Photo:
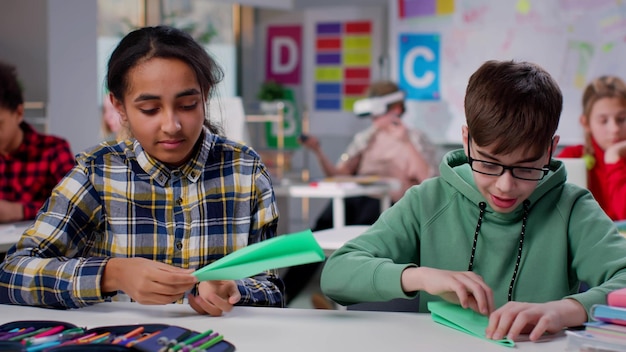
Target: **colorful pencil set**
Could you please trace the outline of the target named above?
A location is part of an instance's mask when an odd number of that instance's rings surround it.
[[[65,350],[75,351],[81,345],[95,344],[108,345],[118,351],[167,352],[230,352],[236,349],[230,342],[224,340],[224,336],[212,330],[197,332],[185,328],[163,324],[133,325],[100,327],[88,329],[61,322],[23,321],[17,321],[0,326],[0,350],[9,349],[13,351],[33,352],[38,351],[61,352]]]

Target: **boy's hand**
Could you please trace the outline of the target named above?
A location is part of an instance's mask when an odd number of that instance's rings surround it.
[[[483,280],[480,276],[473,272],[460,272],[443,270],[425,267],[406,268],[401,277],[402,288],[406,292],[416,291],[421,290],[433,295],[437,295],[441,297],[445,300],[460,305],[465,308],[469,308],[481,314],[486,315],[490,314],[495,308],[492,290]]]
[[[0,223],[12,222],[16,221],[23,220],[24,214],[23,206],[21,203],[8,201],[6,200],[0,199]]]
[[[315,152],[321,151],[321,147],[318,139],[315,137],[311,135],[306,135],[306,137],[302,136],[298,138],[298,142],[302,145],[311,150]]]
[[[390,113],[375,118],[373,122],[374,125],[378,131],[385,131],[392,135],[396,139],[403,142],[410,141],[409,130],[406,125],[403,124],[401,119],[397,116]]]
[[[516,341],[521,334],[526,334],[530,333],[529,338],[532,341],[537,341],[545,333],[556,333],[567,327],[582,325],[587,319],[587,315],[583,305],[572,299],[563,299],[563,300],[539,303],[509,302],[492,313],[489,318],[489,323],[485,332],[487,338],[497,340],[507,337],[512,340]]]
[[[198,294],[195,296],[189,295],[188,299],[191,306],[195,311],[201,314],[208,314],[214,316],[220,316],[224,312],[228,312],[232,310],[234,304],[236,304],[241,298],[238,288],[234,280],[224,280],[222,281],[202,281],[198,286]]]
[[[179,268],[160,262],[138,257],[132,258],[111,258],[107,263],[101,281],[101,292],[114,292],[120,290],[124,292],[137,302],[143,304],[166,304],[171,303],[183,297],[185,292],[193,288],[198,279],[191,274],[193,270]]]

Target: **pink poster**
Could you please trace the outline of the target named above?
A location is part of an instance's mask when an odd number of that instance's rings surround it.
[[[267,27],[266,58],[266,80],[274,80],[280,83],[287,84],[301,84],[302,51],[302,26],[298,25],[281,26],[275,25]]]

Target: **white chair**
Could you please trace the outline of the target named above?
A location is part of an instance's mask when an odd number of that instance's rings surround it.
[[[587,170],[586,165],[584,159],[580,158],[556,158],[563,163],[567,172],[567,183],[571,183],[587,189]]]
[[[209,116],[211,120],[220,124],[224,130],[225,134],[228,139],[250,145],[250,139],[246,125],[244,108],[241,97],[220,97],[211,99],[209,103]]]

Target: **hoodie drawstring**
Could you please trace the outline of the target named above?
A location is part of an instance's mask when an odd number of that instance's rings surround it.
[[[512,297],[513,289],[519,268],[520,264],[527,221],[529,212],[530,202],[528,199],[523,202],[523,215],[522,224],[515,267],[513,273],[509,287],[508,296],[508,301],[512,301]],[[474,236],[471,255],[468,267],[468,271],[472,271],[478,237],[486,207],[486,202],[480,202],[479,204],[480,212]]]

